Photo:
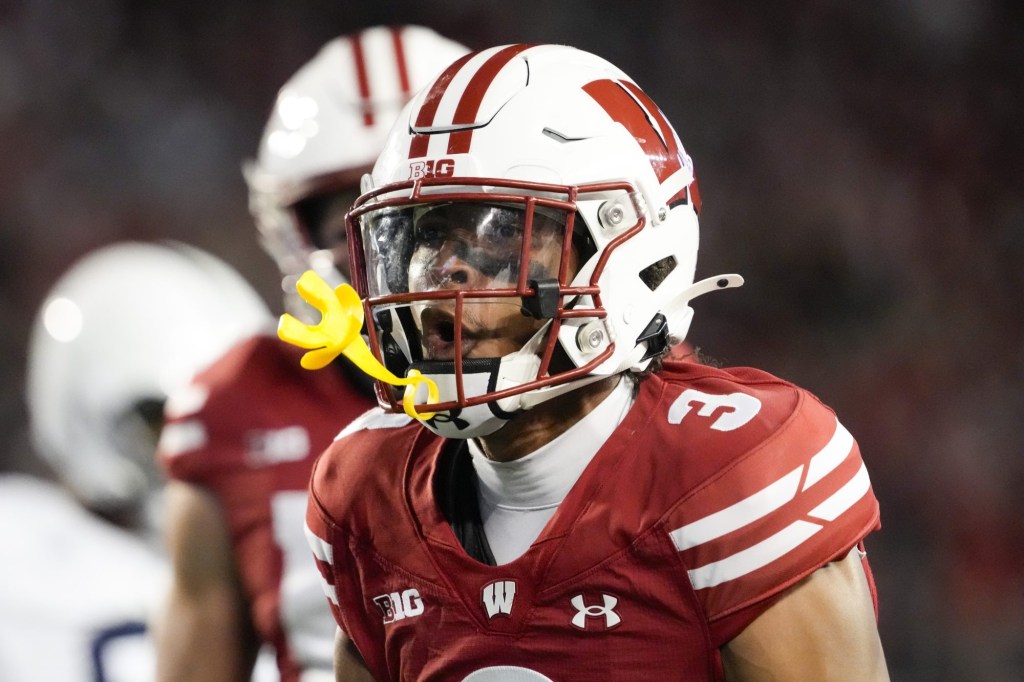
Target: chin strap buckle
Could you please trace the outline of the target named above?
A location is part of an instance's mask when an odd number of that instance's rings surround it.
[[[636,340],[636,345],[646,342],[646,351],[639,361],[642,362],[652,358],[660,356],[669,347],[669,331],[666,316],[657,312]]]

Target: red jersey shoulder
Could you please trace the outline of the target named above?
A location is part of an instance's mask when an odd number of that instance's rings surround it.
[[[810,393],[764,372],[746,368],[719,370],[691,365],[671,368],[664,377],[659,402],[667,427],[680,429],[673,435],[697,446],[687,448],[686,465],[691,469],[686,494],[666,515],[666,530],[688,569],[690,580],[711,622],[767,600],[831,560],[841,557],[879,525],[878,506],[856,441],[831,410]],[[732,621],[731,630],[746,625]]]
[[[312,372],[302,369],[299,363],[301,351],[271,336],[259,335],[241,342],[201,373],[183,390],[171,397],[165,409],[166,422],[156,454],[171,477],[200,481],[214,470],[240,466],[261,467],[298,461],[317,456],[343,427],[375,402],[332,368]]]
[[[748,368],[718,369],[693,363],[671,363],[665,365],[665,370],[649,378],[638,399],[640,408],[654,420],[653,426],[671,443],[685,444],[686,451],[700,449],[701,457],[687,463],[689,479],[717,471],[729,461],[785,431],[789,422],[808,409],[807,400],[827,411],[813,396],[792,384],[765,372]]]
[[[313,503],[334,526],[344,519],[347,524],[356,522],[374,509],[393,509],[394,500],[382,499],[392,491],[398,499],[402,494],[403,471],[412,447],[423,430],[422,426],[403,414],[390,414],[377,407],[369,410],[351,422],[337,437],[317,461],[310,484]],[[363,509],[355,515],[355,507]]]

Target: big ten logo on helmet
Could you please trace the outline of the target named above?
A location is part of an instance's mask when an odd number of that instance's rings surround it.
[[[374,597],[373,601],[382,613],[384,623],[386,624],[412,617],[421,615],[424,610],[424,604],[417,589],[411,588],[398,592],[394,592]]]
[[[442,159],[418,160],[410,162],[410,172],[409,179],[414,180],[424,178],[447,177],[453,177],[455,170],[455,160],[451,158],[440,158]]]

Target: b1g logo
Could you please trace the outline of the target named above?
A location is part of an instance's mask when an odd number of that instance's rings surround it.
[[[435,160],[414,161],[410,162],[410,174],[409,179],[415,180],[423,178],[452,177],[455,171],[455,160],[450,158],[443,158]]]
[[[374,602],[383,615],[383,623],[387,624],[407,618],[421,615],[425,609],[418,590],[410,588],[400,592],[393,592],[372,598]]]

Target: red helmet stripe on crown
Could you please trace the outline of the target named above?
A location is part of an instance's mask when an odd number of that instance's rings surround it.
[[[452,125],[467,125],[473,123],[488,89],[502,69],[519,54],[534,45],[531,44],[518,44],[505,47],[491,55],[473,76],[468,84],[459,101],[453,117]],[[473,129],[451,132],[447,150],[448,154],[468,153],[471,145]]]
[[[654,116],[660,125],[667,126],[663,116],[651,100],[645,96],[635,99],[626,88],[631,84],[609,80],[598,80],[587,84],[583,88],[608,114],[612,119],[624,126],[629,133],[634,137],[647,156],[659,182],[663,182],[683,167],[680,151],[670,127],[667,137],[650,119]],[[636,93],[644,94],[637,87]]]
[[[363,115],[363,122],[366,127],[370,127],[374,125],[374,116],[373,109],[370,102],[370,88],[362,45],[362,34],[357,34],[351,37],[350,43],[352,47],[354,65],[356,72],[356,78],[360,96]]]
[[[392,26],[391,30],[392,40],[401,91],[403,101],[408,99],[411,93],[411,88],[408,71],[401,28]]]
[[[435,115],[447,86],[461,69],[475,54],[471,53],[463,56],[450,65],[445,70],[434,82],[420,107],[415,123],[416,127],[426,127],[432,124]],[[414,134],[410,148],[409,158],[418,158],[426,155],[429,142],[429,136],[425,134]]]

